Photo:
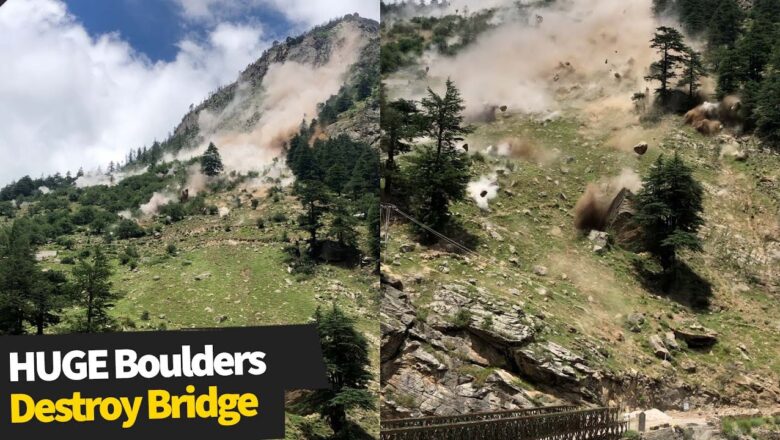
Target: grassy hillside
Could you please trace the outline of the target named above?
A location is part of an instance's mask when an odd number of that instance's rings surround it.
[[[689,389],[688,395],[718,396],[704,401],[714,404],[757,405],[775,401],[780,367],[777,351],[780,346],[778,254],[780,194],[780,156],[763,150],[753,139],[740,139],[740,148],[750,152],[745,162],[720,153],[733,137],[707,138],[682,125],[679,117],[669,116],[653,127],[632,126],[631,131],[651,144],[648,153],[641,157],[630,150],[634,144],[611,148],[613,133],[590,126],[573,111],[547,122],[521,115],[509,115],[489,124],[480,124],[468,140],[471,151],[482,150],[507,138],[521,139],[527,147],[525,157],[501,157],[480,152],[474,153],[473,180],[483,175],[497,174],[498,196],[489,201],[490,211],[481,210],[470,198],[451,207],[455,218],[477,237],[476,256],[458,255],[440,247],[409,246],[415,242],[405,222],[392,225],[383,270],[403,280],[419,318],[424,321],[437,292],[454,282],[467,287],[474,296],[520,306],[525,313],[544,322],[536,339],[552,341],[583,355],[593,346],[604,356],[587,356],[588,365],[617,375],[633,372]],[[683,257],[694,274],[667,294],[646,281],[641,270],[654,270],[651,258],[614,243],[606,253],[593,252],[593,243],[573,227],[573,207],[588,183],[619,174],[626,167],[645,176],[658,155],[679,153],[705,188],[704,252]],[[667,363],[656,357],[648,341],[649,335],[666,333],[671,328],[698,324],[718,332],[718,343],[710,350],[679,349]],[[617,389],[608,397],[632,405],[673,405],[673,401],[639,401]],[[639,332],[629,331],[628,316],[641,313],[646,321]],[[708,308],[695,307],[692,295],[711,290]],[[477,372],[491,369],[473,364]]]

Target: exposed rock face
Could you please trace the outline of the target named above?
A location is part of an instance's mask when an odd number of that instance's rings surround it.
[[[345,79],[345,86],[350,87],[355,85],[361,75],[370,72],[379,56],[379,26],[376,21],[359,17],[353,14],[331,22],[297,37],[289,37],[283,42],[276,42],[257,59],[240,73],[237,81],[214,92],[207,100],[191,109],[174,130],[174,134],[190,140],[190,134],[198,132],[201,111],[219,112],[228,107],[243,85],[248,85],[252,93],[260,93],[263,81],[272,64],[291,61],[316,67],[324,65],[328,62],[339,37],[339,31],[344,28],[348,28],[359,33],[358,41],[365,43],[359,57],[359,61],[348,72]],[[372,145],[378,141],[379,113],[378,106],[371,104],[366,108],[347,117],[341,118],[324,129],[329,137],[344,134],[356,140],[367,141]],[[247,125],[253,125],[253,120],[239,121],[230,118],[224,123],[238,125],[240,127],[215,127],[218,128],[245,129]]]
[[[406,294],[388,285],[384,285],[381,309],[382,327],[382,359],[383,415],[390,418],[426,415],[441,415],[536,406],[538,401],[548,404],[570,401],[595,401],[595,394],[585,385],[600,374],[587,366],[587,362],[582,356],[551,342],[534,342],[534,319],[525,315],[520,307],[470,296],[465,287],[453,284],[445,286],[435,294],[425,321],[419,319]],[[521,385],[528,382],[544,384],[544,391],[530,393]]]

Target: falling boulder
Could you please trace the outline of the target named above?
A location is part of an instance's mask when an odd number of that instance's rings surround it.
[[[643,155],[647,152],[648,148],[648,143],[646,142],[640,142],[633,147],[633,151],[639,155]]]

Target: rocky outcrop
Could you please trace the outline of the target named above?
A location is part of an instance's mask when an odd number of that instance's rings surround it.
[[[675,337],[686,342],[686,343],[689,348],[700,349],[705,349],[714,345],[718,340],[716,332],[696,324],[692,324],[688,326],[683,326],[673,329],[673,333]]]
[[[584,357],[557,344],[547,341],[535,341],[537,323],[518,306],[470,294],[466,287],[458,284],[443,285],[435,294],[425,313],[418,315],[406,294],[388,285],[383,285],[383,298],[381,306],[382,328],[382,359],[383,416],[390,418],[426,415],[444,415],[480,411],[491,411],[567,402],[595,402],[597,398],[594,390],[601,373],[590,367]],[[417,317],[426,314],[425,319]]]

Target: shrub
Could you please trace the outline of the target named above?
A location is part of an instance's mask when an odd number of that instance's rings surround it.
[[[186,215],[186,211],[181,203],[170,203],[160,208],[160,214],[169,218],[171,222],[177,222],[183,220]]]
[[[177,253],[177,247],[172,243],[171,243],[166,246],[166,252],[168,255],[175,256]]]
[[[471,321],[472,316],[470,311],[466,309],[459,309],[453,319],[453,324],[457,327],[465,327],[469,325]]]
[[[277,211],[271,215],[271,221],[278,223],[282,223],[287,221],[287,217],[285,213]]]
[[[257,228],[260,229],[264,229],[265,227],[265,222],[263,218],[258,218],[256,221]]]
[[[125,239],[136,238],[141,237],[145,235],[145,231],[133,220],[127,219],[123,219],[118,223],[116,230],[116,234],[119,239]]]

